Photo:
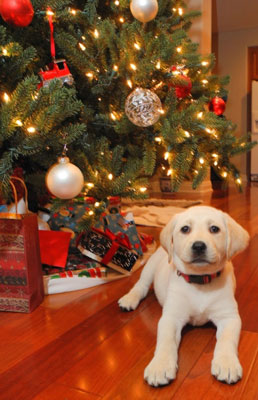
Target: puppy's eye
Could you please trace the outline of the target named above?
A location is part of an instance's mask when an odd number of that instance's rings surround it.
[[[220,230],[220,228],[216,226],[211,226],[209,230],[210,230],[211,233],[218,233]]]
[[[190,231],[190,227],[188,226],[184,226],[181,228],[181,232],[184,233],[189,233]]]

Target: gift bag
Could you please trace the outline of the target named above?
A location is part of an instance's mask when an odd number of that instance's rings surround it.
[[[14,184],[10,182],[13,189],[16,208],[16,213],[0,213],[0,311],[7,311],[28,313],[32,311],[42,302],[44,295],[42,269],[41,265],[39,241],[37,220],[37,216],[31,213],[21,214],[17,214],[17,194]],[[27,200],[27,190],[24,184],[25,190],[25,202],[28,211]],[[25,184],[20,178],[12,177],[11,179],[18,180]]]

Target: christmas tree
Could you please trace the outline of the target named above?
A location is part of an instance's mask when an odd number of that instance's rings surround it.
[[[198,186],[213,167],[218,175],[226,179],[230,177],[241,187],[241,178],[231,159],[235,155],[249,150],[253,145],[247,136],[236,139],[234,133],[235,125],[223,116],[223,99],[227,94],[225,87],[229,80],[210,74],[214,64],[214,55],[201,56],[198,52],[198,45],[191,41],[187,33],[193,19],[198,13],[188,12],[185,3],[180,0],[106,0],[71,1],[65,0],[17,0],[13,2],[0,0],[0,12],[3,18],[0,23],[0,76],[1,94],[0,123],[1,145],[0,176],[2,193],[5,197],[10,191],[9,179],[16,167],[22,167],[25,180],[31,190],[39,194],[46,192],[45,179],[47,170],[56,163],[59,156],[68,156],[71,163],[79,167],[84,177],[83,195],[92,196],[99,202],[105,202],[109,196],[125,196],[136,198],[145,195],[149,177],[159,168],[165,168],[166,174],[171,176],[172,190],[177,191],[184,179],[190,179],[194,189]],[[55,180],[52,192],[58,196],[61,183]]]

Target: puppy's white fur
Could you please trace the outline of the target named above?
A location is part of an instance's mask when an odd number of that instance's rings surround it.
[[[194,206],[174,216],[161,233],[160,238],[161,246],[150,258],[143,270],[139,280],[129,292],[118,301],[120,308],[128,310],[134,310],[146,295],[153,281],[155,293],[163,309],[158,328],[156,349],[152,360],[144,371],[144,377],[150,385],[155,386],[167,384],[176,377],[178,354],[178,348],[181,338],[181,330],[185,324],[201,325],[211,320],[217,327],[217,341],[212,362],[211,372],[218,380],[233,383],[238,381],[242,376],[242,368],[238,359],[238,345],[241,327],[241,322],[236,301],[234,297],[235,285],[235,278],[232,264],[229,260],[233,256],[247,247],[249,239],[248,233],[226,213],[208,206]],[[221,275],[205,285],[188,283],[183,277],[178,275],[177,271],[190,275],[212,274],[221,270]],[[200,257],[194,257],[192,246],[196,241],[205,243],[206,247],[205,253]],[[183,233],[181,229],[185,226],[189,226],[189,232]],[[219,227],[219,232],[212,232],[211,226]]]

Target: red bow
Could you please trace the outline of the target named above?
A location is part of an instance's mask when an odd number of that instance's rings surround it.
[[[117,235],[112,232],[107,228],[104,232],[99,229],[95,228],[91,229],[96,232],[106,236],[107,237],[112,241],[112,245],[111,247],[101,261],[101,263],[105,264],[106,265],[110,262],[117,251],[120,245],[124,246],[131,250],[132,247],[130,241],[127,235],[121,232],[120,231]]]

